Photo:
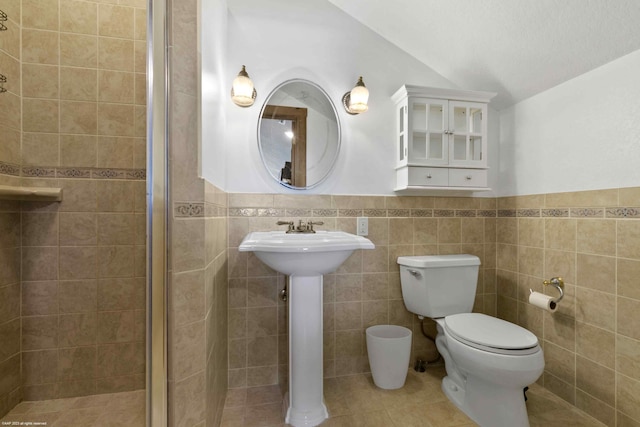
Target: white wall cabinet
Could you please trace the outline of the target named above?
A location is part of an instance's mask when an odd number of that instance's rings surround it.
[[[434,88],[404,85],[392,97],[397,106],[396,188],[396,192],[423,190],[436,190],[440,189],[472,191],[490,190],[487,186],[487,117],[488,103],[495,93]]]

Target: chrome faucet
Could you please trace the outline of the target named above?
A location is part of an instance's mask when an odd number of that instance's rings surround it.
[[[298,224],[299,225],[295,226],[293,221],[277,221],[277,225],[287,225],[288,227],[286,233],[316,233],[313,227],[316,225],[321,225],[325,224],[321,221],[316,222],[310,221],[304,222],[303,220],[299,220]]]

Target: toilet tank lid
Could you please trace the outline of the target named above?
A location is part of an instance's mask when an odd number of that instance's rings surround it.
[[[460,254],[458,255],[438,255],[416,256],[402,256],[397,258],[397,264],[405,266],[419,268],[455,267],[460,266],[475,266],[481,264],[480,259],[476,256],[468,254]]]

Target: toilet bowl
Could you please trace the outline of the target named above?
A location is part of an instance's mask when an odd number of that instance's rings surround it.
[[[535,336],[525,329],[505,321],[478,313],[464,313],[436,319],[438,331],[436,345],[445,362],[447,374],[442,383],[442,390],[450,401],[481,426],[508,427],[524,427],[529,426],[523,392],[524,388],[537,380],[544,370],[544,356]],[[483,329],[487,331],[510,332],[503,335],[497,334],[489,339],[485,336],[477,339],[471,334]]]
[[[536,336],[525,328],[497,318],[478,313],[471,313],[476,287],[480,259],[471,255],[445,255],[441,256],[399,257],[402,292],[407,309],[417,315],[432,318],[437,324],[436,346],[444,359],[447,375],[442,382],[442,390],[451,402],[482,427],[529,427],[523,392],[523,388],[537,380],[544,370],[544,356]]]

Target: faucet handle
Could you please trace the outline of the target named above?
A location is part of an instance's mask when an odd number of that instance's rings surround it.
[[[288,226],[287,233],[291,232],[295,230],[293,221],[277,221],[276,225],[286,225]]]
[[[314,232],[315,232],[314,228],[314,225],[324,225],[324,222],[322,221],[312,222],[314,221],[308,221],[308,223],[307,223],[309,231]]]

